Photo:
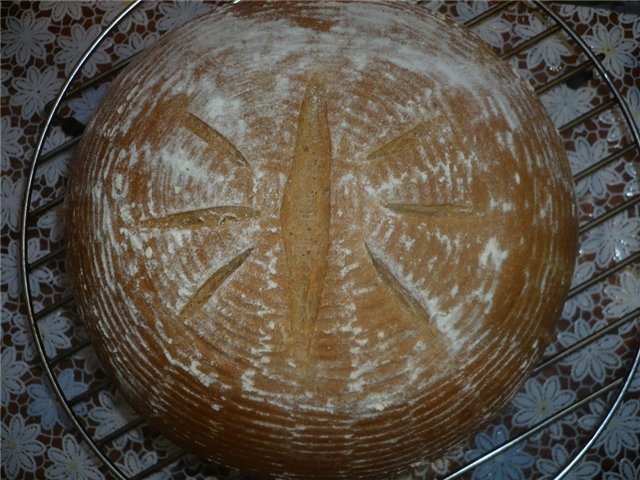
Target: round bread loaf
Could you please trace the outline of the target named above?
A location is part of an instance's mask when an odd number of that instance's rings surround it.
[[[87,130],[77,151],[67,200],[68,266],[79,312],[86,322],[100,359],[128,399],[151,424],[194,453],[243,470],[295,479],[387,478],[418,460],[436,457],[474,432],[498,411],[528,375],[551,337],[569,285],[576,247],[576,224],[572,182],[564,149],[550,120],[530,88],[474,35],[450,21],[408,4],[318,3],[249,4],[219,9],[165,36],[119,76]]]

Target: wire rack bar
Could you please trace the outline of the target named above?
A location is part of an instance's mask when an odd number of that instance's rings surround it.
[[[62,101],[103,80],[126,66],[133,57],[121,61],[105,72],[69,91],[70,85],[84,63],[110,31],[142,1],[136,0],[111,22],[78,62],[55,101],[49,104],[52,108],[35,151],[35,161],[28,178],[22,219],[21,242],[21,253],[23,286],[28,298],[27,308],[38,351],[43,360],[45,372],[52,382],[55,393],[61,399],[65,399],[56,378],[51,370],[51,363],[65,358],[85,347],[84,342],[47,361],[36,320],[73,301],[72,297],[68,296],[34,314],[27,274],[40,259],[30,265],[26,264],[26,219],[29,214],[39,214],[47,211],[63,201],[64,195],[32,211],[28,211],[36,165],[40,166],[78,143],[80,137],[74,138],[44,155],[40,155],[47,132]],[[630,113],[598,59],[566,24],[550,8],[535,0],[534,5],[551,17],[558,24],[502,54],[507,59],[562,29],[576,42],[601,74],[614,94],[614,99],[607,101],[561,127],[560,131],[566,131],[612,105],[617,101],[630,128],[636,145],[640,148],[640,137],[631,119]],[[127,480],[114,463],[109,460],[99,447],[136,427],[145,423],[143,419],[135,419],[98,440],[92,439],[81,426],[73,412],[72,407],[113,383],[109,380],[105,380],[70,400],[63,402],[63,407],[71,419],[78,432],[102,462],[118,480]],[[534,434],[560,418],[599,396],[621,385],[624,378],[620,378],[545,420],[531,429],[447,477],[453,479],[501,453],[511,446]],[[573,460],[584,454],[613,415],[630,383],[630,378],[638,366],[639,348],[634,362],[614,403],[607,416],[590,441]],[[574,295],[630,264],[640,256],[640,251],[570,290],[570,296]],[[182,457],[186,452],[176,452],[134,476],[131,480],[138,480],[154,473]],[[514,2],[501,2],[479,15],[466,21],[464,25],[471,27],[499,13]],[[547,90],[574,77],[589,68],[590,62],[584,62],[540,88]],[[588,337],[593,341],[632,319],[637,310]],[[584,339],[541,364],[536,369],[551,361],[557,361],[589,343]],[[622,150],[598,162],[601,167],[632,150],[630,144]],[[602,222],[622,210],[607,213],[595,220]],[[575,175],[583,178],[595,170],[593,166]],[[624,208],[634,204],[637,200],[627,204]],[[564,471],[568,472],[574,461]]]
[[[598,170],[606,166],[628,153],[636,149],[635,145],[629,144],[619,151],[612,154],[600,160],[592,165],[577,173],[573,177],[575,183],[589,176]]]
[[[88,399],[97,393],[101,391],[106,389],[114,383],[111,379],[107,378],[84,391],[84,392],[70,399],[67,399],[67,404],[72,407]]]
[[[65,251],[64,246],[58,249],[46,254],[34,261],[27,264],[27,271],[30,272],[37,269],[41,267],[53,259],[54,259],[63,255]]]
[[[507,60],[539,42],[552,35],[560,30],[560,25],[555,24],[532,37],[518,44],[514,47],[502,53],[499,57],[503,60]]]
[[[593,61],[594,66],[605,81],[609,87],[630,129],[635,144],[640,152],[640,132],[634,121],[633,117],[628,106],[601,62],[598,61],[595,55],[586,43],[560,16],[556,15],[550,6],[539,0],[534,0],[533,3],[556,21],[570,38],[581,48],[586,56]],[[591,437],[573,457],[563,470],[557,475],[556,480],[561,480],[566,477],[591,447],[613,417],[621,403],[624,396],[630,385],[634,374],[637,369],[640,362],[640,347],[638,347],[635,358],[624,383],[611,407],[596,430]],[[631,258],[640,256],[634,254]]]
[[[592,108],[578,117],[571,121],[559,127],[558,129],[561,134],[565,132],[574,128],[584,122],[591,117],[596,115],[604,111],[612,106],[616,104],[617,99],[613,98],[604,102],[599,105]]]
[[[640,200],[640,194],[629,198],[612,209],[586,223],[579,228],[579,234],[581,235],[596,227],[606,221],[620,213],[637,204]]]
[[[572,459],[557,475],[555,480],[561,480],[566,477],[577,464],[596,441],[601,434],[615,415],[620,405],[625,394],[628,390],[634,377],[634,375],[640,365],[640,346],[636,352],[634,361],[626,376],[617,380],[616,382],[624,380],[624,383],[620,389],[613,403],[602,420],[598,427],[591,436],[589,440],[585,443],[579,451],[575,453]]]
[[[80,141],[80,137],[76,137],[71,139],[56,147],[46,153],[39,156],[38,159],[38,166],[41,166],[48,162],[67,150],[71,149],[73,147]]]
[[[553,415],[531,427],[530,429],[502,444],[452,473],[442,480],[452,480],[457,478],[483,463],[488,461],[535,434],[539,432],[551,424],[610,391],[621,385],[625,381],[625,377],[620,377],[610,383],[571,405],[564,408]]]
[[[640,260],[640,252],[635,252],[627,258],[587,280],[570,289],[568,296],[569,299],[590,287],[598,283],[614,273]]]
[[[514,2],[511,1],[502,1],[478,15],[469,19],[463,23],[466,27],[470,28],[495,15],[496,15],[508,7]]]
[[[91,345],[91,340],[87,339],[75,345],[69,349],[49,359],[49,365],[53,366],[70,357],[77,353],[83,349]]]
[[[586,60],[573,67],[569,70],[563,74],[557,77],[545,84],[534,88],[535,94],[541,95],[552,89],[560,84],[567,82],[579,74],[585,71],[593,68],[593,64],[590,60]],[[604,57],[604,54],[599,54],[597,58],[601,61]]]
[[[536,375],[559,361],[589,344],[601,338],[605,335],[616,330],[625,324],[635,319],[639,318],[640,308],[637,308],[631,312],[616,321],[597,331],[596,331],[565,349],[560,351],[542,362],[534,369],[532,375]]]
[[[32,314],[33,318],[37,321],[48,315],[53,312],[66,306],[72,303],[74,300],[73,295],[67,294],[59,300],[48,306]],[[46,358],[45,356],[41,358]]]
[[[124,68],[140,54],[136,53],[127,58],[114,63],[110,68],[86,81],[70,90],[65,95],[63,101],[66,101],[78,95],[88,88],[116,74]],[[53,100],[46,105],[46,109],[53,107]]]
[[[170,465],[186,455],[186,452],[181,450],[170,455],[162,459],[153,465],[143,470],[137,474],[130,478],[130,480],[140,480],[145,478],[157,472],[163,468]]]
[[[45,204],[30,211],[31,216],[36,217],[41,215],[52,209],[64,201],[65,195],[61,195],[56,197],[52,200]]]
[[[58,381],[46,359],[42,336],[37,324],[37,319],[43,317],[48,309],[46,308],[34,314],[27,265],[27,233],[28,217],[36,169],[42,162],[41,155],[44,144],[53,120],[65,94],[82,67],[91,55],[117,25],[136,8],[140,5],[141,0],[135,0],[128,5],[105,27],[78,61],[67,78],[53,104],[45,122],[34,152],[34,161],[28,174],[26,180],[19,242],[23,291],[28,299],[25,303],[28,318],[32,319],[30,326],[38,353],[42,361],[44,372],[51,382],[51,386],[56,396],[61,399],[66,399]],[[127,480],[123,474],[95,444],[92,438],[82,427],[74,413],[71,405],[67,402],[63,401],[61,406],[69,418],[76,432],[91,449],[101,463],[109,468],[112,475],[118,480]],[[72,301],[72,297],[68,301]]]
[[[139,417],[131,421],[118,428],[106,435],[97,439],[96,440],[96,445],[103,446],[107,443],[112,441],[124,435],[134,429],[146,423],[145,420]]]

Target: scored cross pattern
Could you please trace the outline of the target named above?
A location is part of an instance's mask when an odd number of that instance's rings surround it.
[[[288,293],[287,334],[291,339],[302,340],[308,350],[313,337],[322,293],[329,264],[331,209],[331,178],[332,156],[331,133],[327,116],[327,93],[321,80],[313,77],[307,85],[298,115],[293,154],[280,206],[279,222],[288,270],[287,289]],[[261,211],[249,206],[219,205],[213,207],[187,211],[141,221],[140,228],[183,228],[196,229],[205,228],[215,229],[227,222],[247,222],[259,218]],[[378,277],[405,312],[424,328],[434,332],[431,316],[420,301],[394,272],[380,248],[369,241],[363,240],[363,248]],[[436,203],[422,204],[389,202],[381,203],[388,211],[401,215],[409,222],[425,222],[434,217],[461,218],[466,220],[479,219],[483,216],[469,203]],[[212,151],[221,153],[239,167],[250,169],[250,164],[236,146],[214,128],[184,108],[178,115],[178,123],[204,141]],[[254,247],[243,251],[209,276],[181,310],[177,320],[182,323],[196,312],[250,257]],[[423,122],[373,150],[366,156],[367,160],[377,162],[399,157],[423,141],[428,132],[428,125]]]

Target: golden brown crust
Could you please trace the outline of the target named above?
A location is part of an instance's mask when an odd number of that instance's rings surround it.
[[[539,101],[519,78],[468,32],[417,7],[401,4],[317,3],[255,5],[223,9],[165,37],[117,80],[79,146],[67,203],[69,270],[80,313],[85,319],[101,359],[127,397],[151,423],[194,452],[248,470],[297,478],[381,478],[422,458],[438,456],[496,414],[535,363],[551,334],[570,281],[576,242],[573,188],[564,150]]]

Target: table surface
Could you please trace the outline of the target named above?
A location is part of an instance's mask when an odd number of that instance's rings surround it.
[[[128,2],[2,2],[2,182],[2,281],[2,478],[91,479],[109,478],[108,471],[79,439],[47,382],[29,330],[19,271],[19,233],[24,187],[37,141],[51,102],[86,47]],[[503,414],[467,445],[430,464],[417,465],[406,478],[440,477],[619,377],[624,376],[639,345],[640,263],[636,259],[567,300],[556,338],[545,354],[551,356],[613,324],[611,330],[527,380]],[[581,224],[586,225],[620,205],[618,213],[581,234],[574,286],[633,257],[640,251],[640,193],[640,153],[629,147],[623,154],[576,182]],[[462,478],[516,480],[553,478],[589,436],[613,397],[602,395]],[[628,105],[636,123],[640,123],[640,16],[635,12],[623,12],[562,3],[553,6],[595,52],[603,55],[602,61]],[[572,473],[574,479],[640,480],[640,378],[637,374],[612,423]],[[125,20],[121,32],[114,35],[91,56],[82,71],[80,83],[145,48],[167,30],[216,7],[210,3],[147,2]],[[620,151],[632,141],[616,106],[604,109],[562,134],[574,174]],[[543,84],[585,59],[565,36],[555,34],[509,59],[521,74],[535,86]],[[556,125],[561,127],[609,98],[609,90],[597,74],[550,89],[540,97]],[[472,28],[500,54],[553,23],[524,5],[513,5]],[[124,473],[131,476],[156,462],[161,453],[172,449],[156,437],[150,445],[136,430],[110,447],[109,454]],[[95,399],[78,405],[75,412],[87,421],[96,437],[114,430],[134,415],[115,392],[103,392]],[[61,311],[44,318],[39,325],[49,359],[66,350],[85,333],[69,311]],[[100,369],[90,349],[80,351],[56,370],[62,390],[72,396],[85,390]],[[59,208],[53,208],[29,228],[28,257],[37,258],[57,249],[63,234]],[[32,206],[44,204],[65,188],[70,152],[64,152],[37,170]],[[38,269],[28,279],[37,310],[66,288],[56,267]],[[62,113],[86,123],[107,88],[107,83],[84,90],[64,104]],[[229,478],[209,467],[188,456],[151,478]],[[430,1],[418,3],[465,22],[494,4]],[[55,123],[44,145],[49,151],[71,138]]]

